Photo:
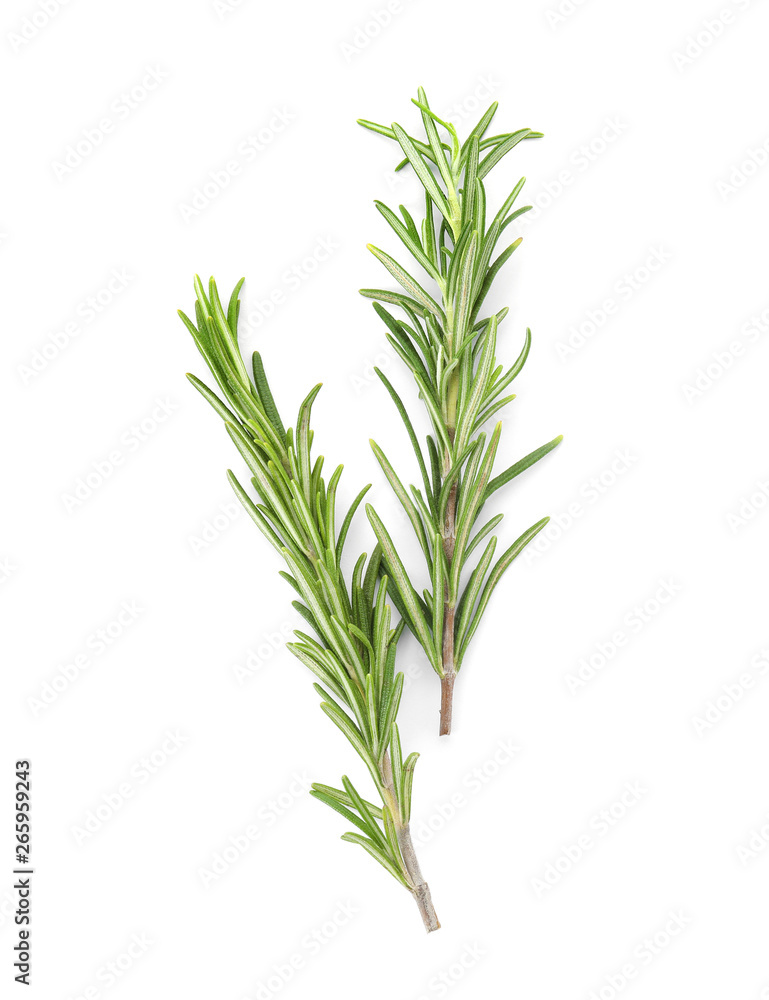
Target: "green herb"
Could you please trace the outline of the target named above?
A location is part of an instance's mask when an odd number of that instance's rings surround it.
[[[374,246],[368,246],[403,290],[361,289],[361,294],[376,300],[374,308],[387,326],[390,345],[412,373],[432,427],[422,450],[403,401],[385,376],[377,370],[404,423],[421,473],[422,487],[405,487],[381,449],[372,441],[374,453],[410,521],[425,558],[431,585],[419,596],[386,529],[371,506],[365,508],[382,550],[393,600],[442,682],[440,734],[450,733],[454,681],[494,589],[507,567],[549,521],[545,517],[529,528],[494,562],[497,538],[490,534],[502,520],[501,514],[476,527],[485,504],[495,491],[534,464],[561,442],[560,435],[492,477],[501,431],[499,422],[489,436],[481,428],[515,396],[504,394],[526,362],[532,338],[528,328],[520,356],[508,369],[496,362],[497,333],[509,309],[480,319],[482,305],[498,272],[522,242],[520,236],[493,257],[507,226],[532,207],[513,208],[525,181],[522,177],[491,221],[487,221],[484,178],[519,142],[543,135],[528,129],[485,137],[498,106],[494,102],[462,144],[453,125],[434,114],[421,87],[414,103],[420,108],[426,141],[411,137],[397,124],[388,127],[360,119],[359,125],[395,140],[404,156],[396,170],[410,165],[424,189],[425,211],[419,226],[404,206],[399,206],[400,216],[377,200],[376,206],[428,279],[417,280],[393,257]],[[474,568],[469,571],[469,559],[483,540],[484,547]],[[379,303],[397,306],[406,318],[398,318]]]
[[[292,604],[307,622],[315,636],[297,630],[289,649],[317,676],[322,709],[344,735],[366,765],[382,806],[363,799],[346,775],[340,788],[314,783],[312,794],[345,817],[356,828],[342,837],[361,846],[415,897],[428,932],[440,927],[408,833],[413,775],[418,753],[403,759],[396,718],[403,687],[403,675],[395,672],[396,648],[404,623],[391,628],[386,576],[381,576],[381,549],[377,545],[369,559],[364,552],[356,562],[351,581],[345,581],[341,567],[342,554],[351,520],[369,487],[362,488],[337,529],[336,494],[342,471],[340,465],[326,482],[322,475],[323,457],[312,460],[311,408],[321,386],[316,386],[300,405],[295,429],[285,429],[271,392],[259,353],[253,353],[250,378],[237,343],[240,281],[235,288],[225,311],[212,278],[207,294],[199,278],[195,280],[195,322],[180,314],[221,391],[219,396],[192,375],[187,376],[218,413],[250,472],[255,501],[230,470],[227,476],[247,512],[287,564],[288,572],[280,572],[300,597]]]

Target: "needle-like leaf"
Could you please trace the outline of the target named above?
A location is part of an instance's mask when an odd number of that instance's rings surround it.
[[[427,294],[415,279],[390,256],[369,243],[368,248],[385,266],[408,293],[411,298],[424,308],[438,316],[442,315],[440,308],[433,298]]]
[[[546,444],[539,447],[512,465],[502,473],[490,481],[487,487],[485,495],[485,501],[498,489],[533,465],[555,448],[564,438],[560,435]]]
[[[424,161],[421,153],[408,135],[397,123],[392,124],[392,130],[404,153],[426,191],[447,221],[451,220],[451,215],[448,203],[444,194],[439,188],[435,179],[429,168]]]
[[[382,522],[371,505],[366,505],[366,513],[382,549],[383,557],[389,567],[391,576],[398,588],[399,593],[404,603],[411,625],[423,644],[431,645],[431,638],[428,626],[418,602],[416,593],[408,578],[406,571],[389,535]],[[435,669],[439,670],[439,664],[433,654],[431,661]]]

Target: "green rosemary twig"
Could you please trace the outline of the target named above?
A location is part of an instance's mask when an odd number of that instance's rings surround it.
[[[381,807],[362,798],[346,775],[342,779],[343,789],[315,783],[311,794],[343,815],[357,830],[342,837],[361,846],[414,895],[428,932],[440,926],[415,855],[409,829],[412,781],[418,753],[403,759],[396,718],[403,686],[403,675],[395,672],[396,648],[404,623],[391,630],[386,575],[380,578],[381,550],[377,545],[369,559],[364,552],[356,562],[349,588],[341,571],[341,558],[350,523],[369,486],[360,491],[337,530],[336,493],[343,467],[337,467],[327,484],[322,475],[323,457],[312,460],[311,408],[321,386],[316,386],[300,405],[295,429],[285,429],[272,395],[259,353],[254,352],[250,379],[237,342],[240,280],[225,311],[212,278],[207,295],[199,278],[195,279],[195,323],[179,312],[218,385],[221,398],[193,375],[187,377],[219,414],[249,470],[256,503],[230,470],[228,478],[246,510],[289,567],[282,575],[300,596],[292,604],[308,623],[316,637],[297,630],[289,648],[316,676],[322,709],[346,737],[366,765],[382,803]]]
[[[421,87],[414,103],[420,108],[426,141],[413,138],[397,124],[388,127],[360,119],[359,125],[395,140],[404,155],[396,170],[410,165],[425,191],[425,212],[419,227],[405,206],[399,206],[401,217],[379,201],[374,203],[434,287],[432,293],[389,254],[369,244],[369,248],[404,290],[361,289],[361,294],[376,300],[373,306],[388,328],[387,339],[413,375],[433,428],[423,452],[401,397],[380,370],[376,370],[402,417],[420,469],[423,490],[413,485],[407,490],[380,448],[372,441],[375,455],[410,521],[426,560],[431,585],[419,596],[386,529],[371,506],[366,509],[390,575],[393,600],[442,681],[440,734],[450,733],[454,682],[496,584],[513,560],[550,520],[545,517],[529,528],[493,563],[498,538],[489,537],[476,565],[462,587],[470,556],[503,519],[501,513],[475,529],[484,504],[497,490],[547,454],[561,441],[560,435],[495,476],[491,476],[502,427],[498,422],[489,438],[481,427],[515,396],[503,394],[521,370],[529,353],[531,338],[528,328],[521,354],[507,371],[496,359],[497,331],[509,309],[482,319],[478,314],[497,274],[522,241],[519,236],[492,260],[497,244],[509,225],[532,206],[512,209],[525,181],[522,177],[487,226],[484,177],[517,143],[543,135],[528,129],[485,137],[498,106],[495,101],[462,144],[453,125],[434,114]],[[399,306],[406,318],[396,318],[381,302]]]

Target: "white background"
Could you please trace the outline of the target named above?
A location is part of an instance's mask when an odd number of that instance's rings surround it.
[[[769,996],[766,839],[753,837],[755,858],[738,854],[769,816],[766,660],[767,428],[769,132],[766,110],[767,4],[593,0],[516,4],[419,1],[286,4],[69,0],[48,21],[32,0],[3,5],[3,368],[2,610],[4,623],[0,898],[3,992],[12,995],[12,769],[20,756],[33,761],[33,987],[24,995],[45,998],[433,997],[756,999]],[[535,344],[504,425],[504,465],[561,432],[565,444],[500,495],[503,542],[548,512],[560,523],[534,556],[517,561],[499,589],[458,681],[454,735],[437,738],[438,684],[409,638],[398,657],[412,677],[401,716],[405,748],[418,750],[413,823],[443,929],[426,938],[412,900],[357,848],[339,841],[345,822],[304,793],[302,782],[365,775],[319,709],[308,674],[274,636],[294,621],[276,555],[233,503],[223,470],[240,465],[217,419],[183,377],[205,369],[174,311],[192,308],[192,274],[216,275],[224,292],[245,273],[246,349],[260,347],[287,421],[314,382],[325,382],[314,413],[318,444],[330,462],[345,461],[345,499],[370,480],[376,505],[409,543],[366,440],[375,436],[405,475],[415,476],[403,430],[370,365],[380,363],[419,407],[360,288],[386,282],[365,242],[402,254],[371,199],[419,207],[414,179],[392,173],[397,150],[354,124],[357,116],[418,127],[417,85],[466,132],[492,98],[500,102],[496,131],[535,127],[547,137],[518,146],[495,171],[488,196],[498,204],[522,173],[537,208],[518,227],[525,239],[495,293],[511,307],[498,352],[509,363],[530,324]],[[201,872],[252,824],[260,838],[206,888]],[[234,159],[240,171],[194,215],[184,206]],[[114,620],[124,601],[140,609],[101,653],[93,635]],[[113,126],[79,162],[69,153],[106,116]],[[248,160],[238,147],[273,121],[265,146]],[[592,657],[594,676],[573,693],[567,681]],[[591,846],[573,863],[561,855],[586,835]],[[85,499],[67,500],[88,474],[97,485]],[[71,682],[61,672],[80,654],[90,659]],[[257,310],[277,290],[283,298],[265,321]],[[631,783],[642,789],[631,806],[615,805]],[[371,546],[365,522],[349,548]],[[615,804],[608,833],[595,816]],[[100,292],[104,307],[92,315],[86,300]],[[335,248],[317,264],[319,239]],[[278,979],[297,954],[303,968]],[[663,580],[674,596],[655,604]],[[234,667],[258,666],[239,682]]]

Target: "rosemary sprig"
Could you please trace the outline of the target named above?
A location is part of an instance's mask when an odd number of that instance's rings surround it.
[[[396,648],[404,623],[391,629],[386,576],[381,576],[381,548],[377,545],[369,559],[364,552],[357,561],[348,587],[340,565],[350,523],[369,486],[360,490],[337,530],[336,494],[343,467],[336,468],[327,484],[322,475],[323,457],[312,460],[311,409],[321,385],[315,386],[300,406],[295,429],[285,429],[269,387],[260,355],[253,353],[251,379],[239,350],[237,334],[241,281],[236,285],[225,311],[212,278],[207,292],[196,276],[195,322],[179,312],[221,391],[220,397],[192,374],[187,377],[224,420],[227,431],[249,469],[256,502],[230,470],[227,476],[247,512],[287,564],[288,572],[280,572],[300,597],[292,602],[316,636],[297,630],[289,649],[317,676],[321,707],[366,764],[382,806],[363,799],[347,776],[342,777],[342,789],[315,783],[311,794],[346,818],[356,829],[341,838],[360,845],[414,896],[428,932],[440,926],[417,861],[409,831],[412,782],[417,752],[403,759],[396,718],[403,686],[403,675],[395,672]]]
[[[529,329],[517,360],[506,370],[496,360],[497,332],[509,309],[479,319],[479,313],[496,275],[522,242],[520,236],[491,260],[506,228],[532,206],[513,208],[525,181],[522,177],[491,221],[487,222],[484,178],[517,143],[543,135],[528,129],[485,137],[498,106],[495,101],[461,144],[455,126],[433,114],[422,87],[413,103],[420,109],[426,141],[411,137],[397,123],[389,127],[359,119],[359,125],[395,140],[404,156],[395,170],[410,165],[424,189],[425,211],[419,226],[402,204],[399,216],[380,201],[374,203],[429,280],[421,283],[384,250],[368,245],[403,290],[361,289],[386,325],[388,342],[412,373],[433,429],[422,450],[403,401],[387,378],[377,370],[404,423],[419,466],[423,489],[413,485],[407,490],[381,449],[372,441],[373,451],[413,527],[427,565],[431,585],[419,596],[382,521],[370,505],[365,508],[383,551],[383,560],[391,579],[392,598],[442,682],[440,734],[450,733],[455,679],[497,582],[515,558],[548,522],[547,516],[530,527],[493,563],[498,538],[489,536],[502,519],[501,513],[475,529],[484,505],[495,492],[561,443],[560,435],[492,477],[502,427],[499,422],[488,437],[482,426],[516,396],[505,393],[526,362],[532,338]],[[462,586],[471,556],[482,541],[486,543],[470,576]],[[398,306],[406,318],[396,318],[382,303]]]

